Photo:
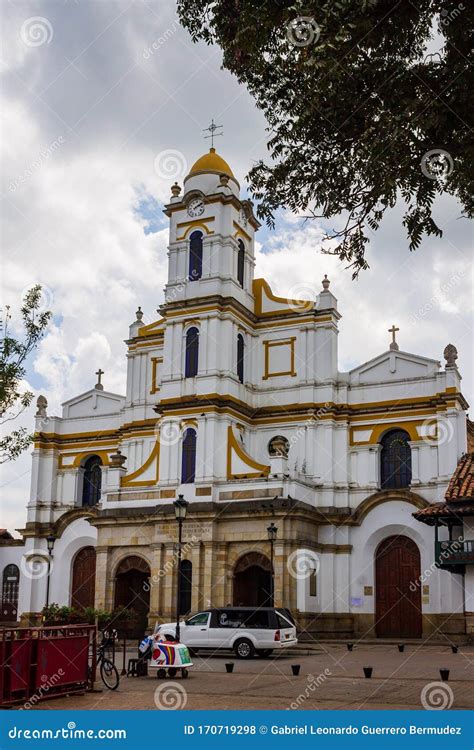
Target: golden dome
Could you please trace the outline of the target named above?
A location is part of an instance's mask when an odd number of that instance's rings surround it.
[[[231,177],[234,177],[233,173],[229,165],[221,156],[217,154],[215,148],[211,148],[209,152],[203,155],[194,163],[189,172],[188,177],[198,173],[207,172],[223,174],[224,173]]]

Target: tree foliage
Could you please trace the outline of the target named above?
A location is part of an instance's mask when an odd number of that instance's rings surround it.
[[[23,329],[23,335],[21,339],[10,334],[11,320],[10,308],[6,306],[3,318],[3,329],[0,344],[0,425],[2,432],[0,439],[0,464],[16,458],[32,443],[32,436],[24,427],[14,430],[9,434],[4,434],[8,424],[18,417],[21,412],[31,404],[34,394],[30,391],[22,389],[22,381],[25,375],[25,365],[28,355],[36,348],[46,329],[52,313],[48,311],[41,311],[41,285],[34,285],[25,295],[22,301],[21,314]]]
[[[272,227],[278,206],[326,219],[343,215],[343,229],[329,231],[327,236],[338,239],[332,251],[353,266],[354,273],[367,266],[365,251],[369,232],[377,229],[387,208],[394,206],[400,195],[406,203],[404,219],[410,250],[417,249],[423,236],[443,234],[433,215],[433,201],[443,191],[458,198],[466,214],[472,216],[472,145],[468,103],[471,92],[468,63],[471,49],[472,5],[441,0],[419,0],[415,3],[394,0],[329,0],[325,2],[272,0],[178,0],[179,17],[194,39],[219,44],[223,51],[223,63],[250,91],[269,122],[271,163],[258,162],[248,174],[253,192],[259,201],[258,214]]]

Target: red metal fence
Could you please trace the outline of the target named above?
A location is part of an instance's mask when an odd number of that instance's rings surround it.
[[[0,707],[22,702],[28,709],[42,700],[63,694],[82,692],[91,687],[95,677],[96,655],[96,627],[89,625],[64,626],[33,628],[0,628]]]

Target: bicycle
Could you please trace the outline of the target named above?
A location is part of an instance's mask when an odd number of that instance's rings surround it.
[[[99,669],[101,679],[106,687],[111,690],[116,690],[120,681],[119,673],[112,660],[106,657],[106,649],[113,641],[113,635],[112,637],[106,632],[104,632],[102,641],[97,649],[97,660],[96,665]]]

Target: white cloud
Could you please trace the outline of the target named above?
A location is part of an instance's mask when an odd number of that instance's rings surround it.
[[[3,237],[5,246],[2,301],[17,309],[21,292],[36,282],[42,283],[55,317],[27,376],[48,399],[50,413],[58,413],[62,401],[93,386],[98,366],[105,370],[104,386],[123,393],[126,369],[124,340],[138,304],[142,306],[147,322],[155,318],[167,274],[167,228],[145,235],[149,219],[137,211],[140,199],[152,196],[161,202],[169,197],[170,181],[158,177],[153,166],[156,155],[167,148],[180,150],[189,164],[208,147],[201,133],[212,117],[224,126],[225,136],[216,143],[241,181],[255,159],[266,157],[264,120],[244,88],[227,72],[220,70],[221,51],[192,43],[184,30],[174,28],[175,0],[129,4],[88,2],[61,4],[49,0],[4,7],[5,67],[3,86],[4,132],[2,162],[4,177]],[[327,272],[343,318],[340,325],[340,366],[345,369],[386,349],[389,338],[386,329],[394,322],[400,326],[400,347],[440,359],[445,344],[450,340],[460,348],[460,364],[468,384],[472,376],[468,359],[470,291],[467,230],[451,201],[439,203],[439,217],[447,232],[444,239],[425,242],[422,250],[409,254],[399,214],[395,211],[372,241],[369,256],[372,269],[355,282],[337,259],[319,253],[323,231],[314,221],[303,224],[298,216],[286,215],[273,236],[262,228],[257,253],[257,274],[267,277],[277,294],[288,294],[293,288],[319,291],[323,275]],[[23,525],[31,465],[28,453],[3,469],[2,522],[13,528]],[[53,25],[54,38],[41,47],[24,47],[19,34],[25,18],[44,15]],[[146,59],[142,51],[160,37],[166,40]],[[34,406],[18,422],[32,428]],[[457,273],[460,282],[445,285]]]

